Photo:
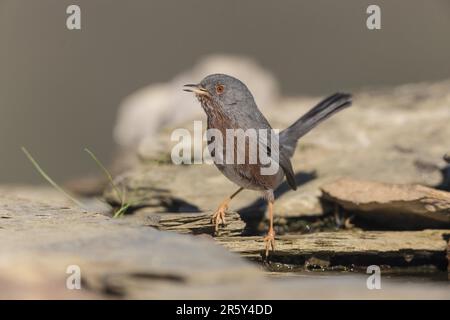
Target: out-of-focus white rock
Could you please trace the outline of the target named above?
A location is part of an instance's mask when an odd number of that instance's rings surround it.
[[[155,128],[159,127],[163,122],[162,116],[169,107],[169,86],[165,84],[154,84],[145,88],[138,90],[124,100],[118,111],[118,117],[114,133],[115,140],[120,146],[125,148],[136,147],[143,138],[147,136],[151,136],[155,132]]]
[[[120,148],[130,150],[139,150],[139,154],[149,155],[158,150],[158,141],[155,137],[165,127],[175,127],[191,120],[200,120],[205,117],[201,108],[193,95],[182,91],[183,85],[187,83],[197,83],[207,75],[215,73],[225,73],[238,78],[247,84],[254,95],[259,107],[263,110],[274,106],[279,98],[279,87],[277,81],[273,75],[259,65],[252,59],[240,56],[220,55],[210,55],[202,59],[191,69],[181,73],[167,83],[152,84],[133,93],[124,100],[119,109],[117,121],[114,131],[114,138]]]

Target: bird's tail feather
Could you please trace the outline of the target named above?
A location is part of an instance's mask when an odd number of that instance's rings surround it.
[[[352,102],[352,98],[350,94],[342,93],[336,93],[322,101],[305,114],[289,127],[284,130],[280,133],[280,144],[283,148],[288,156],[292,157],[299,139],[321,122],[343,109],[350,106]]]

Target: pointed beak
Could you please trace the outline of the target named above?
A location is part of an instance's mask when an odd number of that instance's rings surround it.
[[[199,84],[185,84],[183,90],[187,92],[192,92],[196,94],[196,95],[200,95],[209,96],[209,92]]]

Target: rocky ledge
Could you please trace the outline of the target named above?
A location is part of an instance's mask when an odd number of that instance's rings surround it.
[[[1,298],[48,298],[69,299],[76,298],[203,299],[208,298],[215,299],[368,298],[449,298],[448,287],[445,281],[431,282],[405,283],[387,278],[383,282],[383,291],[366,289],[367,275],[349,272],[370,263],[381,264],[382,271],[392,275],[396,267],[419,267],[434,273],[447,265],[445,254],[449,230],[431,230],[411,232],[363,232],[359,231],[321,232],[304,235],[279,237],[276,251],[268,262],[263,263],[261,237],[240,237],[237,230],[243,225],[238,214],[231,213],[225,229],[230,230],[214,238],[210,236],[209,214],[198,213],[175,216],[162,214],[160,219],[146,212],[114,220],[105,206],[90,201],[86,203],[88,210],[84,211],[73,207],[56,193],[45,188],[8,188],[0,195],[0,274]],[[80,271],[81,290],[68,290],[67,283],[74,266]],[[336,274],[324,273],[324,270],[341,271]],[[177,233],[190,233],[198,235],[182,235]],[[36,200],[40,196],[45,200]]]

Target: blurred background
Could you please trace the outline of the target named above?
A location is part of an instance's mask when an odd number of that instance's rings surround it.
[[[450,0],[413,0],[379,1],[352,0],[210,1],[193,0],[185,1],[165,0],[158,1],[66,0],[0,0],[0,147],[1,153],[0,182],[24,183],[42,181],[20,150],[22,144],[30,150],[53,178],[61,180],[98,170],[82,149],[89,146],[105,162],[112,158],[115,148],[112,134],[119,105],[128,95],[149,84],[168,81],[181,72],[189,69],[205,55],[216,53],[244,55],[252,58],[276,77],[283,95],[326,95],[337,90],[356,90],[363,87],[380,87],[405,83],[439,80],[450,77]],[[66,7],[74,3],[81,7],[82,31],[69,31],[66,27]],[[382,30],[371,31],[366,28],[366,9],[370,3],[381,6]]]

